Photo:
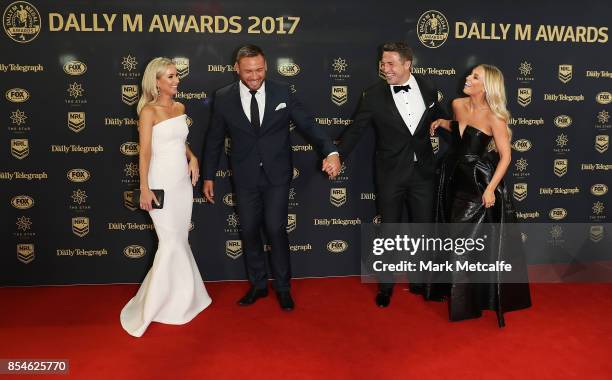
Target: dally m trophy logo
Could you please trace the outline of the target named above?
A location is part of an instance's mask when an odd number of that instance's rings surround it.
[[[601,225],[593,225],[595,226],[590,226],[589,236],[591,241],[595,242],[596,243],[600,242],[603,239],[604,235],[604,227]]]
[[[333,206],[337,207],[341,207],[342,206],[346,203],[347,199],[347,193],[346,188],[331,188],[330,191],[330,202]]]
[[[295,230],[297,226],[297,215],[295,214],[288,214],[286,232],[289,233]]]
[[[180,57],[176,57],[172,60],[175,64],[175,65],[179,79],[182,79],[189,75],[189,60],[188,58]]]
[[[437,48],[443,45],[448,38],[449,32],[449,25],[445,16],[440,12],[436,10],[428,10],[420,16],[417,22],[417,35],[421,43],[428,48]]]
[[[133,211],[137,210],[138,206],[140,206],[135,203],[134,197],[134,193],[132,190],[128,190],[123,192],[123,201],[124,207],[131,211]]]
[[[9,37],[14,41],[20,43],[28,43],[35,39],[38,35],[41,29],[41,18],[37,9],[30,3],[23,1],[16,1],[7,6],[3,14],[2,19],[4,30]]]
[[[14,157],[18,159],[22,159],[28,156],[30,151],[29,150],[29,143],[28,139],[11,139],[11,153]]]
[[[520,106],[525,107],[531,103],[532,97],[532,89],[530,88],[519,88],[518,90],[517,101]]]
[[[573,75],[573,66],[569,64],[560,64],[558,67],[558,79],[563,83],[567,83],[572,79]]]
[[[76,235],[80,237],[84,237],[85,236],[89,233],[90,227],[89,229],[90,223],[89,218],[87,217],[75,217],[73,218],[72,219],[72,232]]]
[[[17,252],[17,259],[21,262],[25,264],[28,264],[33,261],[35,257],[34,250],[34,244],[17,244],[16,248]]]
[[[340,106],[346,103],[348,99],[348,86],[332,86],[331,91],[331,98],[332,102],[338,106]]]
[[[131,106],[137,103],[138,102],[139,94],[139,90],[137,85],[122,85],[121,88],[121,95],[122,101],[126,104]]]
[[[528,187],[527,183],[515,183],[513,189],[513,196],[518,202],[522,201],[527,198],[527,193]]]
[[[560,177],[564,176],[567,172],[568,166],[568,159],[555,159],[554,162],[554,174]]]
[[[67,118],[68,124],[69,129],[76,133],[80,132],[81,131],[85,128],[85,112],[68,112]]]
[[[240,240],[227,240],[225,246],[225,252],[227,256],[233,259],[236,259],[241,256],[243,252],[242,245],[242,241]]]
[[[608,150],[609,144],[609,136],[607,135],[597,135],[595,138],[595,148],[598,153],[603,153]]]

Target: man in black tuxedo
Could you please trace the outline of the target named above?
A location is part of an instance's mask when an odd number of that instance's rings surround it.
[[[364,91],[361,103],[352,123],[342,135],[339,151],[343,159],[350,153],[368,127],[374,127],[376,136],[375,169],[375,179],[377,190],[377,207],[384,223],[400,223],[406,221],[416,223],[429,223],[434,221],[435,173],[436,166],[429,133],[429,126],[433,120],[440,118],[448,118],[437,102],[437,91],[425,78],[411,74],[411,69],[413,57],[411,49],[403,42],[387,43],[382,46],[381,67],[386,79]],[[380,307],[387,307],[390,303],[394,282],[391,274],[379,278],[379,289],[375,303]],[[411,284],[411,290],[416,291],[417,284]],[[405,208],[407,215],[402,212]]]
[[[316,126],[313,118],[292,93],[288,84],[265,79],[267,67],[263,51],[255,45],[247,45],[240,48],[236,55],[235,68],[239,77],[238,81],[216,91],[214,99],[212,122],[205,141],[204,186],[203,191],[207,200],[214,204],[214,179],[226,131],[231,139],[231,166],[238,213],[241,225],[247,272],[251,287],[245,296],[238,301],[241,306],[251,305],[259,298],[267,296],[267,278],[263,248],[260,231],[263,226],[271,245],[270,263],[275,281],[274,286],[282,310],[293,310],[294,302],[290,294],[290,282],[291,274],[288,237],[286,232],[288,209],[289,189],[293,171],[288,121],[293,120],[299,131],[309,138],[317,150],[324,155],[323,170],[332,176],[340,171],[340,163],[337,151],[330,138]]]

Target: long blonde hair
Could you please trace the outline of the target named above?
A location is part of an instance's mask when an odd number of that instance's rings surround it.
[[[511,115],[507,108],[507,103],[505,87],[503,74],[500,69],[495,66],[487,64],[480,64],[479,67],[482,67],[485,73],[484,78],[485,98],[489,107],[495,116],[505,121],[507,125],[508,134],[510,141],[512,138],[512,131],[508,125],[509,124]]]
[[[174,66],[175,64],[171,59],[164,57],[157,57],[150,61],[146,67],[143,76],[141,85],[142,89],[141,95],[137,107],[137,114],[140,115],[141,110],[148,104],[157,100],[159,93],[157,87],[157,79],[164,74],[169,66]]]

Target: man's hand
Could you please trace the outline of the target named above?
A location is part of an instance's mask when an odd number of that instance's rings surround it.
[[[324,171],[329,175],[330,179],[334,179],[339,174],[341,167],[341,163],[338,154],[332,154],[323,160],[322,171]]]
[[[205,198],[212,204],[214,204],[214,181],[212,180],[204,180],[203,191]]]

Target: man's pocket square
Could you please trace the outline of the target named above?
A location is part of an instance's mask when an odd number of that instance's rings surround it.
[[[283,102],[283,103],[278,104],[275,109],[275,111],[277,111],[281,109],[286,108],[286,103]]]

